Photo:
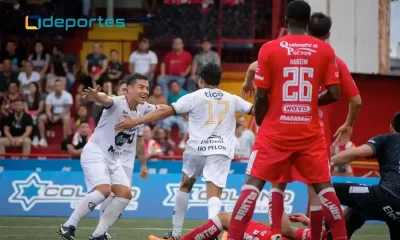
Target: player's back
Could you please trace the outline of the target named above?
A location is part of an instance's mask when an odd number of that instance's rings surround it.
[[[334,52],[330,46],[322,41],[307,35],[288,35],[266,44],[260,49],[257,73],[255,79],[256,87],[267,88],[269,93],[268,99],[269,103],[268,111],[260,127],[258,137],[262,138],[278,147],[293,150],[306,148],[318,138],[322,137],[318,111],[318,99],[319,87],[322,85],[337,84],[339,81]]]
[[[178,107],[186,103],[189,114],[189,139],[187,143],[186,151],[200,155],[205,155],[222,154],[233,158],[235,145],[235,135],[236,123],[235,114],[236,112],[247,113],[251,110],[252,104],[245,101],[237,96],[216,88],[204,88],[185,96],[180,99],[181,103],[173,104],[173,107]]]

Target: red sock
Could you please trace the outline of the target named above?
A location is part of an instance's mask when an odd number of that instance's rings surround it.
[[[310,219],[311,239],[314,240],[321,240],[322,230],[322,228],[324,217],[323,213],[322,208],[321,206],[310,206]]]
[[[255,208],[257,199],[259,194],[259,190],[255,187],[250,185],[243,185],[240,195],[233,210],[230,224],[228,234],[228,240],[242,240],[248,223],[251,219]]]
[[[335,193],[333,188],[328,188],[321,191],[318,195],[322,204],[324,216],[325,220],[329,227],[331,231],[334,240],[347,240],[347,233],[346,233],[344,217],[341,205]]]
[[[270,195],[269,208],[269,218],[272,235],[272,236],[277,235],[281,235],[281,227],[282,217],[284,209],[284,193],[280,190],[272,187]]]
[[[213,240],[217,238],[218,236],[222,231],[222,225],[218,216],[215,216],[215,217],[209,220],[204,224],[196,228],[189,233],[184,236],[181,240],[194,240],[192,239],[201,240]]]
[[[309,229],[299,228],[296,231],[296,233],[295,240],[311,240],[311,231]],[[327,238],[326,230],[324,228],[322,231],[322,239],[324,240],[328,239]]]

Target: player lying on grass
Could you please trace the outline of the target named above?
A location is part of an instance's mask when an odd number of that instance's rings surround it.
[[[223,230],[228,231],[230,224],[232,213],[222,212],[216,216],[209,220],[204,224],[196,228],[181,238],[180,240],[214,240],[220,235]],[[282,232],[283,240],[311,240],[310,229],[292,227],[290,221],[295,222],[299,222],[308,227],[310,225],[310,221],[307,217],[300,213],[297,213],[289,216],[283,215],[282,220]],[[266,240],[271,238],[272,233],[269,227],[262,223],[254,221],[250,221],[247,226],[243,239],[251,239]],[[163,239],[152,235],[147,239],[152,240],[159,240]],[[223,235],[221,240],[227,240],[227,231]],[[326,234],[324,230],[321,240],[326,240]]]

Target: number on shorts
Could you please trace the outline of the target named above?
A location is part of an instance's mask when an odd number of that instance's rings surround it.
[[[204,99],[204,104],[206,104],[208,108],[208,119],[205,123],[206,125],[213,124],[220,124],[222,120],[223,116],[229,112],[229,102],[227,101],[219,100],[218,99],[216,104],[219,105],[223,105],[223,110],[218,113],[216,121],[213,117],[213,104],[211,101],[205,100]]]
[[[314,74],[314,69],[306,67],[285,67],[283,70],[283,76],[286,78],[292,75],[292,79],[286,81],[283,85],[283,101],[288,102],[312,102],[312,83],[304,78],[306,77],[306,74],[308,78],[313,78]],[[289,93],[289,87],[298,87],[298,90],[291,93]]]

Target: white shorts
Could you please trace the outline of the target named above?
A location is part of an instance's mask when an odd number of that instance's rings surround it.
[[[230,169],[231,159],[224,155],[217,155],[201,156],[183,153],[183,165],[182,172],[189,177],[196,179],[203,174],[204,181],[213,183],[220,188],[224,188],[226,185],[227,177],[229,173]]]
[[[126,186],[130,188],[132,179],[132,173],[130,173],[130,178],[121,163],[117,162],[112,165],[107,164],[107,162],[112,162],[109,160],[104,158],[104,154],[100,152],[94,151],[91,149],[84,149],[84,150],[81,156],[81,164],[84,174],[87,188],[87,192],[91,191],[97,186],[105,184],[109,185],[113,185],[117,184]]]
[[[130,186],[132,186],[132,182],[133,178],[132,180],[133,174],[133,168],[128,168],[130,167],[123,166],[124,171],[128,178],[130,183]]]

